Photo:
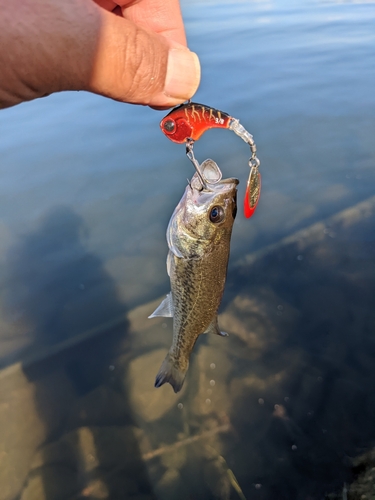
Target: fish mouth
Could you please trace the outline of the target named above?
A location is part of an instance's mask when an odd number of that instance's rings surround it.
[[[215,185],[220,184],[232,184],[237,185],[239,184],[239,180],[236,178],[228,178],[226,179],[222,179]]]
[[[221,189],[220,188],[224,189],[228,185],[236,186],[239,184],[239,180],[236,178],[231,178],[221,179],[214,182],[210,182],[207,178],[204,178],[205,186],[202,186],[202,183],[197,173],[195,173],[192,178],[189,184],[190,188],[195,190],[199,192],[207,192],[205,193],[214,192]]]
[[[232,184],[236,185],[240,182],[235,178],[222,179],[222,173],[216,162],[208,157],[199,167],[199,176],[197,177],[202,177],[202,179],[207,186],[203,185],[203,190],[211,190],[213,185],[214,186],[225,184]]]

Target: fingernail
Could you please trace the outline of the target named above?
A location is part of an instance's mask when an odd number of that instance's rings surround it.
[[[164,89],[164,93],[167,97],[184,100],[190,99],[196,91],[200,82],[200,63],[197,55],[185,48],[170,48],[168,56],[168,61],[166,77]]]

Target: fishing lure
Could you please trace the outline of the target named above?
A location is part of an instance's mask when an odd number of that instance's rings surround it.
[[[260,162],[256,155],[256,145],[251,134],[240,124],[239,120],[220,110],[197,103],[188,102],[174,108],[171,112],[166,115],[160,123],[161,130],[171,141],[181,144],[185,143],[187,156],[192,162],[197,172],[204,190],[208,188],[200,170],[198,161],[194,158],[193,145],[207,130],[214,128],[229,129],[233,131],[250,146],[251,153],[251,157],[249,161],[250,171],[244,201],[244,213],[247,218],[251,217],[255,211],[259,200],[261,187],[261,176],[259,170]]]
[[[244,214],[246,218],[250,218],[254,213],[258,203],[260,197],[261,185],[261,175],[259,171],[260,160],[256,157],[249,160],[250,172],[247,184],[244,201]]]

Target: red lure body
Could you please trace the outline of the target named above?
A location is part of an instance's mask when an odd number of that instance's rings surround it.
[[[163,119],[160,123],[161,130],[171,141],[182,144],[189,139],[197,140],[208,130],[212,128],[220,128],[224,129],[228,128],[232,117],[226,113],[204,105],[196,103],[186,103],[175,108],[167,115]]]

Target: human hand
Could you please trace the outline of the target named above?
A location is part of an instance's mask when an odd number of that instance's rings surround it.
[[[94,0],[23,0],[19,2],[0,0],[0,109],[62,90],[86,90],[124,102],[167,108],[189,99],[196,92],[200,79],[200,69],[198,57],[186,48],[186,38],[178,0]]]

